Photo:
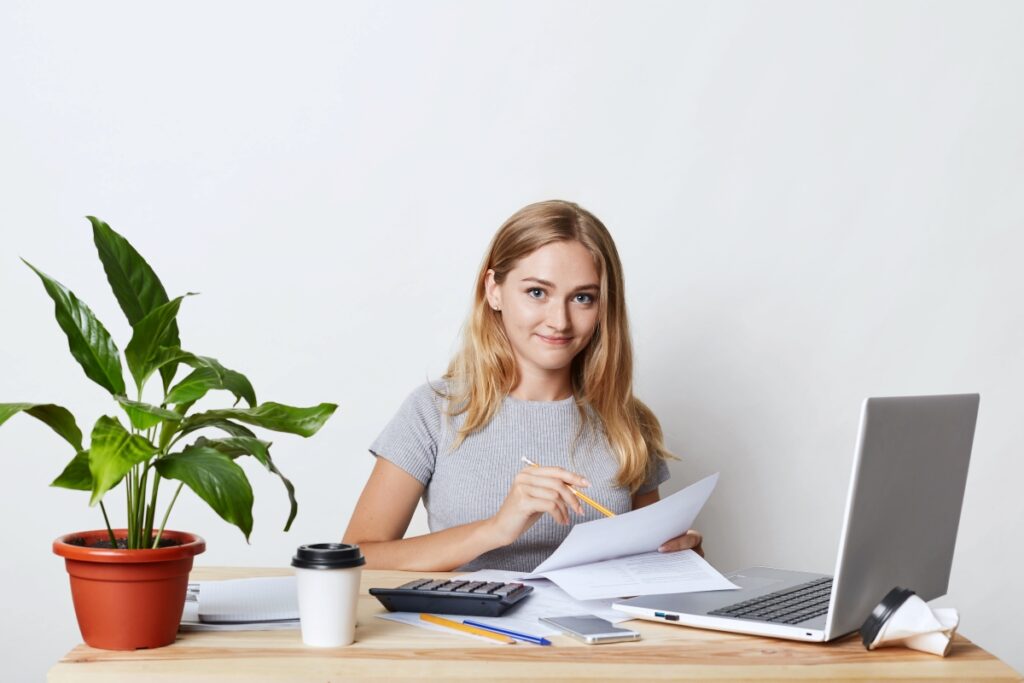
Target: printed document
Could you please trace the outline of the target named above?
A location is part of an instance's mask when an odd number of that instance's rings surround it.
[[[717,571],[693,550],[663,553],[657,551],[547,572],[546,576],[577,600],[593,600],[618,596],[631,596],[736,589],[737,587]]]
[[[716,473],[662,500],[633,511],[576,525],[555,552],[531,573],[520,578],[549,578],[575,599],[599,599],[654,594],[738,589],[692,550],[661,554],[656,550],[662,543],[685,533],[692,525],[717,483],[718,477]]]

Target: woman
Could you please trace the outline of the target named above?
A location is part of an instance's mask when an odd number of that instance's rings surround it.
[[[415,390],[369,449],[378,458],[343,539],[360,545],[369,567],[421,571],[496,569],[529,572],[563,541],[572,524],[599,518],[601,514],[575,497],[569,487],[583,488],[588,496],[618,514],[659,501],[658,485],[669,477],[661,428],[653,413],[632,394],[632,353],[625,307],[622,267],[610,234],[595,216],[570,201],[547,201],[526,206],[507,220],[494,236],[481,267],[461,350],[456,354],[441,382],[426,384]],[[419,499],[424,499],[431,534],[403,539]],[[662,545],[662,552],[701,547],[701,535],[693,530]],[[524,466],[523,456],[540,466]]]

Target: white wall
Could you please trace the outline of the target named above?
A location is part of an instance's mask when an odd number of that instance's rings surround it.
[[[291,534],[282,534],[287,502],[278,482],[253,468],[256,526],[251,545],[190,495],[180,499],[171,524],[207,537],[206,565],[285,565],[297,543],[339,538],[373,462],[365,449],[412,387],[443,370],[456,341],[480,255],[502,219],[527,202],[554,197],[576,199],[602,217],[617,240],[625,264],[641,395],[659,414],[678,462],[665,494],[715,470],[722,482],[700,521],[710,559],[724,570],[757,561],[832,571],[861,398],[868,395],[980,391],[981,413],[947,604],[961,608],[964,633],[1023,671],[1022,629],[1009,620],[1023,601],[1021,544],[1024,340],[1019,262],[1024,244],[1024,6],[1018,3],[477,3],[175,4],[6,2],[0,10],[0,326],[0,401],[54,401],[70,407],[85,426],[116,408],[71,359],[40,284],[19,256],[57,277],[90,304],[124,348],[129,333],[95,256],[85,214],[106,218],[145,254],[172,294],[202,291],[183,305],[180,324],[185,345],[248,373],[262,399],[301,404],[335,400],[341,409],[317,437],[275,437],[278,462],[296,483],[302,508]],[[48,546],[58,534],[103,523],[79,493],[46,487],[71,454],[43,425],[20,415],[0,428],[3,617],[0,627],[4,680],[35,680],[78,640],[63,567]]]

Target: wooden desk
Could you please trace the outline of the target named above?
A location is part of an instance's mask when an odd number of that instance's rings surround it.
[[[450,636],[375,618],[384,609],[367,591],[370,586],[394,586],[418,576],[444,577],[453,575],[370,570],[363,572],[356,643],[346,648],[322,649],[304,647],[298,631],[185,633],[170,647],[130,652],[106,651],[78,645],[48,672],[50,683],[91,681],[109,683],[147,681],[314,681],[455,679],[532,681],[554,679],[619,681],[623,679],[698,679],[903,680],[940,679],[1018,681],[1022,678],[1004,663],[960,636],[946,659],[895,647],[868,653],[854,636],[833,644],[809,644],[698,630],[639,620],[629,621],[629,627],[644,634],[640,642],[588,646],[565,637],[552,637],[553,647],[493,644],[456,635]],[[196,568],[192,579],[201,580],[290,574],[290,569]]]

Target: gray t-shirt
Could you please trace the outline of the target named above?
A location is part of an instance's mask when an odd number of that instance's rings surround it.
[[[465,439],[456,451],[450,450],[459,426],[464,422],[465,414],[452,417],[444,414],[445,400],[427,383],[414,390],[368,450],[400,467],[426,486],[423,498],[431,533],[485,519],[497,513],[526,457],[540,465],[561,467],[584,476],[592,485],[583,492],[615,513],[629,512],[632,498],[628,490],[615,484],[619,464],[595,416],[589,420],[570,457],[570,447],[581,423],[573,398],[553,402],[527,401],[507,396],[493,419],[483,428]],[[489,551],[458,569],[468,571],[485,568],[529,572],[547,558],[565,538],[572,526],[559,524],[546,513],[513,544]],[[638,493],[648,493],[669,478],[667,464],[659,458]],[[584,515],[569,511],[573,523],[601,518],[601,514],[584,503]],[[445,385],[442,381],[435,386],[443,392]]]

